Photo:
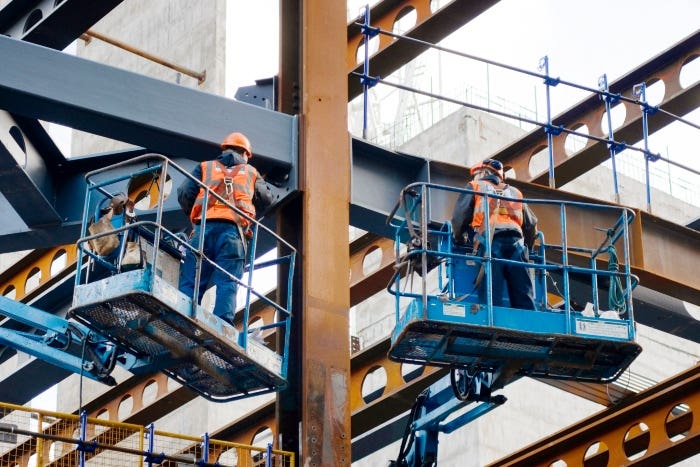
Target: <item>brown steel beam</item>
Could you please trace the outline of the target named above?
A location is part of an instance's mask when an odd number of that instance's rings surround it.
[[[370,404],[366,404],[361,395],[361,385],[358,378],[365,376],[368,368],[374,368],[386,364],[388,368],[395,364],[386,360],[384,347],[388,345],[388,341],[383,341],[357,357],[357,364],[353,359],[352,372],[352,380],[350,384],[350,396],[353,427],[353,436],[356,435],[355,425],[357,425],[359,432],[363,432],[365,428],[370,428],[376,425],[376,420],[372,422],[373,418],[382,413],[384,407],[393,404],[396,408],[392,408],[392,412],[396,411],[400,413],[401,409],[405,410],[409,407],[418,391],[419,384],[426,386],[429,384],[425,373],[419,378],[413,380],[409,383],[403,382],[403,376],[397,377],[401,373],[395,368],[390,368],[387,377],[388,383],[381,398],[371,402]],[[378,60],[372,64],[373,73],[386,75],[386,71],[381,73],[382,68],[387,70],[392,67],[392,53],[396,56],[402,56],[401,60],[407,60],[406,55],[402,55],[398,46],[393,49],[388,47],[380,49],[381,53],[376,55],[372,60]],[[374,279],[370,277],[365,277],[354,283],[361,289],[352,289],[357,291],[351,292],[353,302],[363,296],[368,296],[374,291],[380,291],[384,284],[379,285],[380,279]],[[382,277],[386,278],[391,272],[390,266],[382,262],[382,265],[377,272],[377,277]],[[682,109],[683,104],[681,98],[670,100],[661,106],[671,111],[673,111],[664,105],[676,105],[675,109]],[[656,258],[650,259],[645,257],[641,263],[645,265],[651,263],[664,263],[664,261],[657,261]],[[686,99],[692,103],[693,99],[696,99],[696,93],[685,95]],[[460,26],[471,18],[465,18],[464,12],[459,12],[462,14]],[[415,36],[416,37],[435,42],[440,39],[432,39],[427,35],[423,37]],[[321,93],[313,97],[318,97],[318,102],[322,102],[326,96]],[[336,288],[337,285],[326,280],[327,288]],[[383,2],[382,5],[391,3],[397,5],[411,2]],[[259,415],[258,422],[263,421],[264,417],[260,417],[265,411],[264,406]],[[661,233],[655,233],[651,232],[652,238],[660,238]],[[646,226],[641,233],[643,238],[644,235],[651,235],[647,231]],[[454,1],[451,5],[462,4],[466,5],[467,2]],[[339,173],[340,171],[333,170],[324,173],[328,179],[328,173]],[[306,440],[305,449],[314,447],[309,444],[309,440]],[[240,433],[244,425],[239,425],[235,431]],[[386,59],[385,63],[381,63],[380,57],[391,57]],[[561,166],[565,168],[559,169],[564,176],[566,175],[565,166]],[[309,128],[313,131],[316,127],[312,125],[305,129],[309,132]],[[318,325],[318,319],[314,329],[315,331],[322,327]],[[322,168],[316,171],[322,173],[329,169]],[[625,133],[619,130],[615,132],[625,137]],[[317,193],[324,193],[325,188],[321,187]],[[373,14],[373,24],[375,23],[374,19],[381,15]],[[318,245],[311,244],[310,248],[318,248]],[[311,171],[307,171],[305,176],[311,176]],[[558,173],[557,176],[560,181],[564,179]],[[483,2],[482,4],[489,3],[489,6],[496,2]],[[339,146],[336,144],[331,144],[335,149]],[[579,173],[579,169],[573,170],[573,173]],[[325,213],[323,214],[317,213],[317,215],[325,217]],[[353,268],[355,268],[357,263],[353,262]],[[434,371],[429,375],[435,375],[436,371]],[[305,402],[309,402],[307,394]],[[446,18],[451,15],[445,15],[442,19]],[[634,437],[635,440],[641,439],[638,437]],[[317,236],[312,239],[317,241]],[[697,88],[691,88],[692,92]],[[319,233],[318,238],[323,237]],[[311,224],[307,229],[313,227]],[[554,124],[559,124],[557,120]],[[651,123],[650,127],[655,127]],[[307,326],[307,331],[311,328]],[[434,19],[439,17],[437,14]],[[345,332],[347,327],[342,330]],[[440,13],[446,13],[446,10]],[[697,106],[697,102],[695,102],[695,107]],[[323,331],[327,329],[324,326]],[[327,396],[324,393],[322,397]],[[438,26],[437,30],[441,30]],[[317,118],[314,114],[310,114]],[[653,217],[649,218],[653,221]],[[367,250],[363,250],[367,254]],[[363,421],[362,417],[366,417]],[[662,267],[662,264],[657,267]],[[471,2],[472,5],[476,3]],[[418,54],[417,51],[414,56]],[[317,188],[315,185],[313,188]],[[310,193],[308,196],[312,196]],[[673,421],[676,423],[682,423]],[[691,440],[695,439],[691,437]],[[333,438],[331,441],[335,441]],[[398,11],[401,12],[400,8]]]
[[[700,107],[700,80],[685,88],[679,83],[682,67],[700,54],[700,30],[693,34],[610,85],[610,92],[633,99],[632,90],[635,85],[644,82],[649,86],[658,81],[662,81],[665,91],[659,107],[673,115],[682,116]],[[591,139],[586,140],[585,147],[573,154],[566,154],[565,143],[568,133],[563,132],[553,137],[553,152],[556,186],[562,186],[595,167],[610,157],[607,144]],[[543,129],[539,128],[491,156],[514,168],[516,179],[548,185],[548,172],[532,173],[530,169],[532,156],[547,148],[547,138]],[[586,132],[580,128],[585,125],[588,134],[598,138],[607,138],[607,120],[604,116],[605,109],[603,101],[596,95],[591,96],[553,119],[553,126]],[[643,139],[641,106],[627,101],[623,101],[616,105],[624,106],[625,112],[624,122],[614,130],[615,141],[632,144]],[[647,119],[650,134],[673,122],[674,118],[663,112],[656,112]]]
[[[700,261],[700,232],[678,225],[642,211],[634,209],[635,218],[630,227],[630,263],[633,273],[639,277],[641,284],[655,291],[695,304],[700,304],[700,276],[694,273]],[[612,225],[608,216],[598,211],[586,211],[586,216],[571,216],[567,219],[568,225],[569,241],[573,244],[585,244],[585,239],[591,235],[594,227],[606,227]],[[600,204],[610,204],[594,199],[529,183],[516,182],[511,183],[520,188],[525,198],[540,199],[552,199]],[[561,237],[558,210],[539,205],[532,206],[538,217],[538,228],[544,232],[546,240],[557,243]]]
[[[360,303],[386,287],[394,272],[394,242],[386,238],[371,234],[367,234],[353,242],[350,246],[350,302],[352,307]]]
[[[611,408],[594,415],[553,435],[495,462],[491,466],[513,466],[517,465],[548,466],[558,461],[563,461],[562,465],[643,465],[647,466],[670,465],[700,453],[700,397],[700,364],[689,369]]]
[[[394,32],[394,23],[412,11],[416,11],[416,23],[403,35],[431,43],[437,43],[497,3],[499,0],[454,0],[435,12],[431,11],[431,0],[384,0],[370,9],[370,22],[372,27],[378,27],[386,31]],[[415,58],[428,48],[412,42],[396,40],[389,36],[380,34],[378,38],[378,50],[371,57],[369,61],[371,75],[385,77]],[[357,57],[358,51],[365,41],[360,26],[356,25],[356,21],[363,22],[363,17],[353,21],[347,28],[347,48],[346,63],[348,74],[348,102],[362,93],[362,88],[359,77],[352,72],[362,73],[364,56],[358,63]]]

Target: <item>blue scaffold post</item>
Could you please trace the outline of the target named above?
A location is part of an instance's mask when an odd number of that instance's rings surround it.
[[[609,93],[609,88],[606,74],[603,74],[599,79],[598,83],[601,94],[601,98],[604,102],[606,111],[608,130],[608,144],[612,167],[615,198],[616,203],[620,204],[620,198],[616,164],[616,154],[625,148],[625,144],[615,142],[614,137],[614,128],[613,130],[611,111],[612,106],[621,100],[619,95],[613,95]]]
[[[96,448],[96,441],[90,442],[87,441],[87,412],[83,410],[80,414],[80,438],[78,442],[77,450],[79,451],[79,466],[84,467],[86,464],[86,452],[93,453]]]
[[[154,465],[160,465],[166,457],[164,453],[154,454],[155,436],[155,425],[152,423],[147,426],[146,436],[148,441],[148,450],[145,459],[149,467],[151,467]]]
[[[209,461],[210,434],[207,432],[203,434],[202,449],[202,457],[200,461],[200,465],[208,465]]]
[[[551,78],[549,75],[549,65],[548,56],[545,56],[540,59],[539,70],[544,72],[545,76],[545,80],[547,116],[547,123],[545,129],[547,136],[549,159],[549,188],[555,188],[554,164],[553,147],[553,136],[560,133],[562,129],[557,129],[552,126],[551,109],[550,87],[555,86],[560,83],[558,78]]]
[[[650,173],[650,167],[649,163],[657,160],[658,156],[652,155],[649,150],[648,133],[648,115],[655,112],[657,109],[650,107],[647,102],[646,97],[646,83],[643,82],[633,87],[633,95],[638,98],[642,109],[642,122],[645,162],[646,192],[647,212],[652,213],[651,200]]]
[[[370,87],[374,85],[373,81],[369,77],[369,43],[370,39],[378,34],[378,29],[372,29],[370,26],[370,9],[369,4],[366,4],[364,8],[364,23],[362,27],[362,31],[364,36],[364,51],[363,74],[362,80],[363,90],[363,126],[362,133],[363,139],[367,139],[368,115],[368,91]]]

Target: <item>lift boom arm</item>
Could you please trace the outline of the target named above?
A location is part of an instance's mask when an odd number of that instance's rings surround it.
[[[116,362],[117,354],[116,346],[81,324],[67,320],[0,295],[0,313],[9,319],[21,323],[33,331],[26,331],[0,327],[0,344],[31,355],[57,366],[109,385],[115,385],[116,381],[110,374]],[[44,334],[32,332],[40,329]]]
[[[445,376],[433,384],[419,395],[411,410],[408,422],[397,460],[389,462],[391,467],[427,467],[437,465],[438,437],[440,432],[448,434],[489,412],[507,400],[503,395],[490,396],[494,379],[492,374],[483,372],[470,377],[467,372],[459,369],[453,369],[451,375]],[[476,406],[470,408],[449,421],[444,421],[450,416],[457,413],[472,402],[479,402]]]

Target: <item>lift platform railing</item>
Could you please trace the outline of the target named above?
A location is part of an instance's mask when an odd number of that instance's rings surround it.
[[[638,281],[630,272],[628,227],[634,216],[633,211],[623,207],[565,201],[534,199],[521,200],[493,194],[477,193],[485,198],[526,203],[548,227],[547,235],[555,240],[546,242],[544,232],[539,232],[528,263],[493,256],[489,234],[483,235],[478,249],[471,238],[465,246],[454,242],[451,222],[431,217],[433,203],[454,199],[462,193],[477,194],[471,190],[421,182],[405,187],[387,222],[395,229],[396,272],[387,288],[395,297],[397,323],[389,356],[395,360],[444,366],[469,367],[476,371],[495,371],[509,360],[518,360],[523,365],[515,371],[524,375],[593,381],[615,379],[641,350],[634,342],[635,332],[631,295]],[[493,275],[495,265],[527,268],[534,284],[536,310],[521,310],[511,307],[505,291],[499,306],[494,305],[494,281],[503,279]],[[572,217],[579,220],[592,210],[604,212],[603,218],[610,219],[610,226],[591,226],[591,235],[570,232],[569,222]],[[496,203],[484,202],[485,232],[490,232],[490,211]],[[600,304],[601,289],[607,289],[608,307]],[[556,357],[552,345],[564,350]],[[624,358],[610,357],[621,349]],[[595,356],[579,359],[587,352]],[[558,287],[555,278],[559,278],[563,287]],[[556,294],[550,291],[550,281]]]
[[[162,155],[149,154],[88,173],[81,238],[77,241],[80,254],[77,261],[76,288],[72,313],[91,327],[109,326],[104,320],[98,325],[95,317],[79,311],[88,300],[96,306],[102,305],[95,297],[101,289],[81,290],[81,286],[103,281],[103,288],[118,289],[129,284],[138,289],[163,295],[168,311],[172,311],[190,320],[169,319],[166,333],[160,328],[162,322],[154,326],[124,318],[134,330],[148,336],[149,344],[130,349],[136,353],[158,353],[167,348],[175,358],[168,363],[166,359],[159,364],[163,366],[172,365],[184,354],[196,363],[193,368],[204,366],[217,383],[230,388],[237,386],[236,379],[213,363],[225,347],[217,347],[213,356],[204,356],[198,349],[201,333],[189,326],[206,326],[215,336],[239,346],[242,352],[272,372],[273,380],[263,384],[278,389],[286,383],[290,334],[292,282],[296,250],[262,223],[243,212],[179,166]],[[204,192],[204,206],[213,197],[249,221],[252,235],[247,244],[244,272],[240,278],[223,269],[203,253],[202,247],[196,248],[189,244],[186,235],[171,230],[164,225],[163,210],[174,180],[187,179],[195,181]],[[240,325],[229,326],[196,303],[200,292],[199,273],[204,263],[229,277],[239,285],[238,309],[235,315],[240,316]],[[143,205],[148,205],[139,210],[139,220],[114,216],[111,230],[89,235],[88,228],[100,215],[100,206],[126,193],[137,209]],[[267,306],[273,309],[274,321],[255,328],[264,336],[271,333],[281,337],[278,358],[271,358],[261,351],[260,341],[253,342],[249,335],[249,321],[252,306]],[[197,256],[197,275],[193,297],[187,297],[178,290],[180,264],[185,254]],[[274,277],[276,284],[277,270],[281,268],[287,272],[287,293],[274,299],[261,289]],[[95,240],[115,235],[119,240],[119,247],[109,254],[96,254]],[[277,244],[277,256],[268,260],[256,260],[257,248],[261,241]],[[137,242],[142,256],[141,264],[126,266],[125,260],[128,244]],[[134,334],[117,336],[115,331],[114,338],[126,340],[127,347],[136,339]],[[171,376],[186,384],[188,377],[164,370]],[[185,332],[188,344],[180,343],[180,332]],[[201,236],[206,224],[206,212],[203,211]],[[139,185],[140,192],[129,193],[132,185]],[[143,181],[150,178],[151,184],[143,191]],[[231,400],[228,396],[211,397],[215,400]],[[159,307],[154,307],[153,316],[160,316]],[[246,395],[253,389],[247,388],[241,391]],[[237,361],[236,365],[249,366]],[[252,378],[254,367],[249,370]]]

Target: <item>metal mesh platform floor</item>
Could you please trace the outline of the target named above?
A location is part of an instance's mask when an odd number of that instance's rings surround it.
[[[621,374],[641,351],[641,347],[635,343],[569,335],[522,332],[510,329],[477,325],[452,323],[429,320],[415,319],[406,324],[392,343],[389,353],[390,359],[401,362],[439,366],[467,367],[479,371],[494,371],[508,362],[511,366],[516,362],[519,367],[517,374],[524,376],[574,380],[586,382],[612,382]]]
[[[283,389],[286,385],[285,379],[265,365],[272,362],[279,366],[277,355],[259,343],[249,340],[247,350],[237,344],[238,332],[230,326],[219,323],[218,329],[186,316],[175,310],[158,297],[158,293],[143,291],[137,286],[130,291],[124,291],[123,287],[115,288],[111,294],[109,285],[100,282],[114,280],[110,278],[77,287],[71,316],[140,358],[150,357],[158,368],[182,384],[210,400],[226,401]],[[216,320],[212,314],[208,318]]]

